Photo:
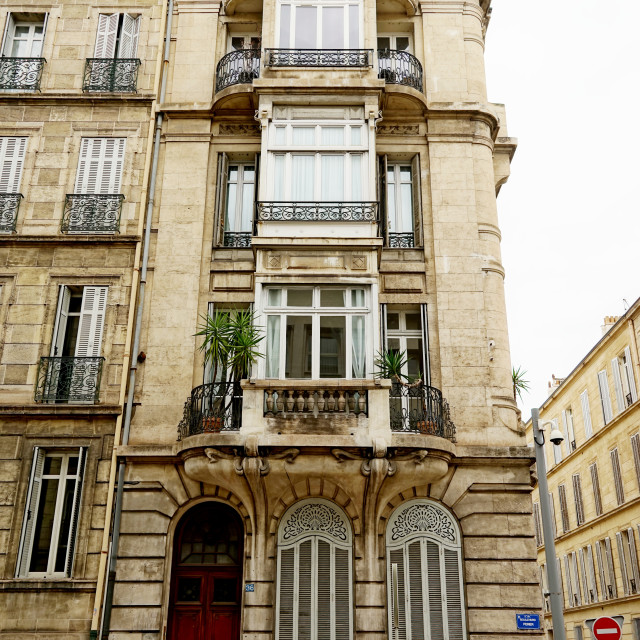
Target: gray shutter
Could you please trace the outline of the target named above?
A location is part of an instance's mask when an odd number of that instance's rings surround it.
[[[602,551],[601,542],[596,540],[595,544],[596,556],[598,567],[598,572],[600,577],[600,581],[602,596],[602,600],[607,600],[610,598],[606,574],[606,569]]]
[[[18,193],[23,169],[27,142],[27,137],[0,137],[0,193]]]
[[[417,153],[412,159],[411,164],[412,184],[412,203],[414,227],[414,246],[419,247],[423,246],[423,214],[422,209],[421,186],[420,157]]]
[[[618,411],[620,413],[626,409],[626,405],[622,385],[622,381],[620,373],[620,364],[617,357],[610,361],[611,362],[616,400]]]
[[[422,547],[421,539],[417,539],[407,545],[407,587],[406,591],[408,618],[406,625],[408,633],[407,634],[408,640],[419,636],[417,634],[424,629],[425,622],[424,599],[425,591],[423,586]]]
[[[543,543],[543,537],[542,532],[540,511],[540,507],[538,502],[533,502],[533,512],[535,533],[536,545],[541,547]]]
[[[581,606],[582,602],[581,594],[580,589],[580,583],[578,567],[577,558],[576,552],[571,552],[570,557],[570,561],[572,572],[572,581],[574,593],[574,601],[577,606]]]
[[[598,603],[598,594],[596,577],[593,553],[592,546],[587,544],[587,561],[588,567],[589,587],[590,599],[592,603]]]
[[[225,219],[227,195],[228,163],[228,156],[224,153],[218,153],[218,170],[216,186],[214,234],[214,246],[224,246],[224,237]]]
[[[427,386],[431,386],[430,360],[429,343],[428,314],[427,304],[420,304],[421,320],[423,355],[423,381]]]
[[[571,439],[569,433],[568,425],[567,410],[562,410],[561,414],[563,429],[565,440],[564,444],[566,453],[568,456],[572,451]]]
[[[294,636],[294,603],[296,592],[297,575],[296,566],[296,548],[279,549],[280,557],[278,583],[278,636],[279,640],[293,640]]]
[[[122,27],[118,49],[117,57],[121,59],[131,59],[136,57],[139,35],[140,17],[134,17],[125,13],[123,16]]]
[[[556,563],[557,573],[560,583],[560,591],[564,596],[566,593],[564,587],[563,576],[561,568],[561,562],[559,558],[560,557],[556,557]]]
[[[640,489],[640,434],[636,432],[631,438],[631,446],[633,454],[634,464],[636,474],[637,482]]]
[[[76,357],[95,357],[100,356],[106,306],[108,287],[100,287],[88,286],[83,288],[83,294],[80,318],[75,354]]]
[[[322,539],[317,539],[317,567],[316,572],[317,576],[316,591],[317,595],[316,602],[316,608],[317,612],[314,626],[317,631],[317,640],[331,640],[331,631],[339,621],[332,616],[332,608],[331,604],[333,587],[332,582],[332,560],[331,545],[326,541]]]
[[[624,351],[625,361],[625,368],[627,376],[632,402],[636,402],[638,400],[638,396],[633,369],[633,365],[631,357],[631,352],[629,347],[625,347]]]
[[[568,554],[563,556],[564,563],[567,586],[568,607],[574,607],[575,605],[573,583]]]
[[[298,565],[298,586],[297,591],[298,611],[296,628],[298,640],[305,640],[311,638],[312,606],[312,597],[313,575],[314,571],[313,562],[313,542],[310,538],[299,544],[298,549],[299,558]]]
[[[598,474],[597,465],[595,462],[590,465],[590,471],[591,475],[594,498],[595,508],[596,515],[602,515],[602,505]]]
[[[66,330],[71,292],[67,286],[61,285],[59,291],[57,308],[50,355],[54,357],[61,357],[62,353]]]
[[[567,533],[570,529],[570,522],[569,518],[567,502],[566,497],[566,489],[564,485],[559,485],[558,488],[559,499],[561,514],[563,533]]]
[[[107,14],[99,14],[98,20],[98,24],[94,54],[94,58],[115,58],[119,13],[109,15]]]
[[[464,634],[460,560],[458,551],[444,548],[444,566],[446,590],[446,615],[448,630],[448,636],[449,640],[463,640]]]
[[[586,564],[585,563],[584,551],[581,547],[578,551],[578,556],[580,568],[581,582],[582,591],[583,597],[583,604],[588,604],[590,601],[588,579]]]
[[[548,492],[550,508],[552,525],[553,527],[554,538],[557,537],[557,531],[556,518],[554,502],[553,496],[552,492]]]
[[[637,594],[640,589],[640,568],[638,562],[638,558],[635,541],[635,534],[633,528],[629,527],[627,530],[628,543],[629,547],[629,552],[631,567],[630,574],[633,578],[634,582],[632,592]]]
[[[65,573],[66,577],[71,577],[75,552],[75,547],[82,494],[84,470],[86,462],[87,447],[79,447],[79,454],[76,481],[74,491],[69,534],[65,564]]]
[[[576,521],[578,526],[582,525],[585,521],[583,501],[582,494],[581,483],[581,479],[579,474],[574,474],[572,478],[573,489],[576,514]]]
[[[38,506],[42,482],[42,478],[45,456],[45,451],[39,447],[34,447],[32,466],[25,504],[25,511],[22,524],[21,541],[18,556],[16,570],[16,577],[26,577],[28,574],[33,541],[34,526],[36,522]]]
[[[380,347],[379,351],[384,352],[388,348],[387,333],[387,304],[383,302],[380,306]]]
[[[252,228],[245,231],[251,231],[255,235],[257,231],[256,225],[257,221],[257,211],[258,205],[260,165],[261,153],[259,152],[255,154],[254,163],[255,172],[254,175],[254,191],[253,214],[253,219]]]
[[[614,568],[612,551],[611,546],[611,541],[609,537],[605,537],[605,542],[606,558],[608,579],[608,583],[611,587],[614,599],[618,597],[617,587]]]
[[[590,409],[587,389],[580,394],[585,434],[585,436],[588,440],[593,434],[593,430],[590,412]]]
[[[610,455],[616,495],[617,503],[619,505],[623,504],[625,500],[621,472],[618,449],[615,448],[610,451]]]
[[[404,548],[394,549],[389,551],[389,571],[388,582],[390,585],[390,618],[391,640],[407,640],[406,609],[405,573],[404,554]]]
[[[335,559],[334,568],[334,573],[335,611],[333,619],[335,620],[335,640],[349,640],[352,636],[352,592],[351,588],[352,582],[351,569],[350,550],[338,547],[334,547],[334,555]],[[319,580],[322,580],[322,575],[319,575]]]
[[[388,226],[389,228],[387,201],[387,189],[386,185],[387,167],[387,155],[379,155],[377,165],[377,183],[379,210],[379,216],[381,228],[381,234],[384,241],[384,246],[389,246],[389,241]]]
[[[598,374],[598,383],[603,413],[604,423],[606,425],[612,420],[613,416],[609,392],[607,375],[606,370],[601,370]]]
[[[426,544],[427,548],[426,556],[427,572],[428,599],[429,603],[429,615],[430,637],[435,639],[444,637],[444,621],[442,608],[444,603],[440,559],[440,548],[438,544],[428,540]],[[409,640],[417,640],[413,638]]]
[[[624,544],[621,532],[616,532],[616,539],[618,550],[619,562],[623,587],[624,594],[625,596],[629,595],[629,585],[628,576],[625,553],[624,550]]]

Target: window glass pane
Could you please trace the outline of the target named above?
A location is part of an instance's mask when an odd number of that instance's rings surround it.
[[[401,184],[401,190],[402,222],[402,231],[409,232],[413,230],[412,196],[411,184]]]
[[[345,290],[339,289],[322,289],[320,293],[320,307],[345,307]]]
[[[417,330],[415,331],[421,330],[421,319],[419,313],[405,313],[406,327],[407,330]]]
[[[287,307],[309,307],[313,306],[313,289],[289,289],[287,292]]]
[[[411,167],[409,166],[401,166],[400,169],[400,178],[401,182],[406,183],[410,183],[411,181]]]
[[[286,335],[286,368],[285,377],[301,379],[304,378],[311,378],[312,354],[312,316],[287,316]]]
[[[58,475],[61,469],[62,459],[61,457],[47,456],[45,460],[43,475]]]
[[[321,129],[321,145],[326,146],[344,146],[344,127],[327,127],[323,126]]]
[[[316,31],[317,11],[317,7],[300,6],[296,6],[295,29],[295,41],[294,48],[316,48]]]
[[[396,49],[400,51],[408,51],[409,49],[409,37],[405,36],[400,36],[396,37]]]
[[[239,170],[238,166],[229,166],[228,171],[228,181],[231,182],[235,182],[238,180],[238,176]]]
[[[387,330],[399,330],[399,314],[395,313],[387,312]]]
[[[241,218],[241,223],[239,231],[250,231],[253,215],[254,185],[253,183],[245,183],[243,186],[242,205]]]
[[[268,306],[281,306],[281,299],[282,289],[268,289]]]
[[[343,316],[320,316],[320,378],[345,378],[345,334],[346,318]]]
[[[274,199],[281,202],[284,198],[284,175],[285,159],[284,155],[276,155],[274,159]]]
[[[388,166],[387,175],[387,181],[390,185],[391,184],[395,183],[395,168],[392,164]]]
[[[387,204],[389,224],[389,232],[396,232],[397,230],[396,214],[395,197],[395,185],[391,183],[387,183]]]
[[[364,289],[355,289],[351,291],[352,298],[351,303],[352,307],[365,307],[365,293]]]
[[[360,146],[362,143],[362,127],[358,126],[353,126],[355,127],[351,127],[351,146]]]
[[[280,10],[280,35],[279,46],[286,48],[290,47],[290,31],[291,9],[291,5],[281,5]]]
[[[66,480],[65,488],[59,538],[56,553],[55,567],[54,568],[55,572],[64,572],[68,543],[69,534],[72,514],[73,498],[75,487],[75,480]]]
[[[237,184],[233,183],[229,183],[227,193],[227,205],[225,219],[225,231],[236,231],[236,217],[237,195]]]
[[[378,37],[377,39],[377,43],[378,49],[384,49],[388,50],[391,48],[390,37],[386,36],[382,37]]]
[[[53,523],[59,480],[57,479],[42,479],[40,499],[36,516],[36,523],[33,546],[29,570],[31,572],[46,572],[48,563],[50,545],[53,529]]]
[[[266,378],[279,378],[280,347],[280,332],[281,320],[280,316],[267,316],[267,335],[266,358]],[[273,293],[270,290],[269,294]]]
[[[348,7],[349,13],[349,38],[348,47],[352,49],[356,49],[360,47],[359,26],[359,5],[351,5]]]
[[[387,343],[388,341],[388,349],[391,350],[396,351],[400,351],[400,339],[398,338],[388,338]]]
[[[315,157],[310,155],[292,155],[292,200],[297,201],[310,201],[314,200],[314,173]]]
[[[321,197],[323,201],[340,201],[344,200],[344,156],[340,155],[321,155],[321,162],[322,175],[321,184]]]
[[[201,577],[194,578],[190,577],[180,577],[178,580],[177,594],[176,601],[181,602],[197,603],[200,602]]]
[[[293,145],[315,146],[315,127],[302,127],[294,126],[292,129],[292,141]]]
[[[286,127],[275,127],[275,145],[286,145]]]
[[[232,37],[231,40],[231,44],[232,50],[242,50],[244,47],[244,37]]]
[[[255,171],[254,167],[246,164],[243,168],[243,182],[248,183],[253,183],[255,178]]]
[[[322,14],[322,48],[333,49],[340,49],[344,48],[344,7],[324,7]]]
[[[362,201],[362,155],[358,154],[353,154],[350,156],[351,160],[351,195],[350,199],[353,201]]]
[[[421,338],[407,338],[407,357],[408,361],[407,374],[414,379],[421,376],[422,364],[422,342]]]
[[[77,456],[73,456],[69,458],[67,471],[67,475],[75,475],[77,474],[78,466],[78,458]]]

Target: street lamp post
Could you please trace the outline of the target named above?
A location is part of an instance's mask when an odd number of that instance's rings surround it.
[[[545,551],[549,594],[554,640],[566,640],[563,612],[563,597],[556,559],[554,533],[546,473],[544,426],[551,423],[543,423],[542,428],[538,427],[539,409],[532,409],[531,413],[536,460],[541,514]]]

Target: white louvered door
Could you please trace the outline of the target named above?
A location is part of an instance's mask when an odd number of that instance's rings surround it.
[[[624,396],[622,385],[622,379],[620,373],[620,365],[617,357],[611,360],[611,364],[614,382],[614,386],[618,413],[620,413],[626,409],[626,402]]]
[[[39,447],[35,447],[29,484],[25,506],[25,512],[23,520],[21,540],[16,571],[16,577],[24,577],[28,575],[33,539],[34,527],[37,516],[37,511],[42,483],[45,455],[45,451]]]
[[[613,419],[613,414],[610,397],[606,370],[598,371],[598,381],[602,407],[605,426]]]
[[[631,352],[629,347],[625,347],[624,352],[625,364],[624,362],[625,371],[627,378],[629,389],[631,396],[632,402],[636,402],[638,398],[637,390],[635,382],[635,378],[633,370],[633,366],[631,358]]]
[[[125,138],[82,138],[75,188],[75,194],[116,194],[120,192],[126,140]]]
[[[84,287],[80,319],[75,354],[76,357],[96,357],[100,355],[108,287]]]
[[[122,27],[118,49],[117,58],[122,59],[131,59],[136,57],[139,35],[140,21],[140,17],[134,17],[125,13],[123,16]]]
[[[94,54],[94,58],[114,58],[116,50],[117,34],[119,18],[119,13],[113,14],[100,14],[98,20],[98,24]]]
[[[593,430],[590,412],[590,409],[587,389],[580,394],[581,405],[583,418],[585,436],[588,440],[593,434]]]
[[[0,137],[0,193],[18,193],[19,191],[26,150],[27,141],[27,137]]]

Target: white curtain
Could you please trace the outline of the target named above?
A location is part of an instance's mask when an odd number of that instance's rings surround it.
[[[321,129],[321,142],[322,146],[340,147],[344,145],[344,127],[331,127],[323,126]]]
[[[281,320],[280,316],[269,315],[267,319],[267,342],[266,365],[266,378],[279,378],[280,343],[280,328]]]
[[[314,201],[314,173],[315,157],[311,155],[298,155],[296,154],[292,156],[292,184],[291,188],[292,194],[292,199],[294,202],[303,201]]]
[[[358,154],[350,154],[351,164],[351,192],[350,201],[360,201],[363,199],[362,194],[362,155]]]
[[[321,182],[321,197],[322,201],[344,201],[344,155],[321,155],[321,169],[322,173]]]
[[[292,132],[292,143],[296,146],[306,146],[313,147],[315,144],[315,127],[306,127],[294,126]]]
[[[365,378],[365,316],[352,316],[352,360],[353,378]]]
[[[284,178],[285,156],[281,154],[274,156],[274,201],[284,201]]]

